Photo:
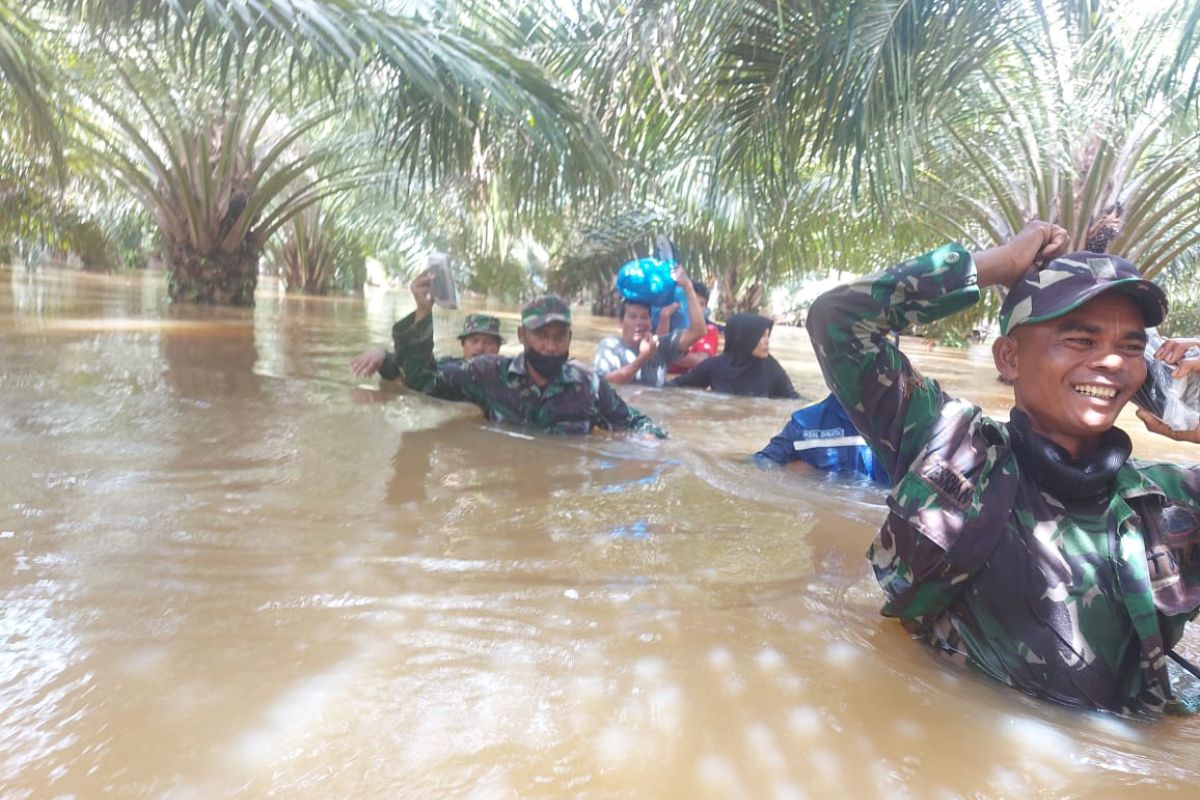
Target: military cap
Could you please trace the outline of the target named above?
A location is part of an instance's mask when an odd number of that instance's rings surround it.
[[[474,334],[482,334],[496,337],[502,345],[505,340],[500,334],[500,321],[496,316],[478,313],[472,313],[465,318],[462,332],[456,337],[461,341]]]
[[[560,296],[553,294],[547,294],[535,298],[523,306],[521,313],[522,326],[528,330],[535,330],[553,322],[571,323],[571,315],[569,306]]]
[[[1051,261],[1042,269],[1032,268],[1012,287],[1002,305],[1000,315],[1001,334],[1006,335],[1019,325],[1047,321],[1069,313],[1104,292],[1115,290],[1127,295],[1138,305],[1147,327],[1155,326],[1163,320],[1168,308],[1167,296],[1158,285],[1141,277],[1136,267],[1124,259],[1113,255],[1081,251],[1064,255]]]

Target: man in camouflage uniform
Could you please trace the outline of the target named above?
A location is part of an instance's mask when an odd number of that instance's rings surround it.
[[[1160,323],[1168,305],[1162,291],[1121,258],[1084,252],[1065,255],[1067,233],[1056,226],[1034,221],[1005,245],[973,254],[954,243],[822,295],[809,312],[808,326],[825,378],[894,481],[889,513],[867,556],[887,597],[882,613],[898,618],[909,632],[950,657],[1030,694],[1076,706],[1139,714],[1189,710],[1189,700],[1172,691],[1172,677],[1183,677],[1171,650],[1200,606],[1200,469],[1129,461],[1130,439],[1112,423],[1145,378],[1145,327]],[[1007,424],[984,417],[977,405],[945,395],[937,383],[920,375],[888,337],[889,330],[943,318],[976,302],[982,285],[1011,286],[1001,312],[1001,333],[992,350],[998,369],[1014,386],[1015,407]]]
[[[462,349],[462,359],[469,359],[479,354],[497,355],[504,340],[500,333],[500,320],[488,314],[473,313],[465,317],[463,331],[458,336]],[[351,362],[353,373],[360,377],[369,377],[378,372],[384,380],[395,380],[401,377],[399,362],[395,354],[373,346],[357,355]],[[401,332],[414,325],[418,318],[433,313],[432,271],[425,271],[410,286],[417,309],[393,325],[393,340]]]
[[[608,384],[589,371],[568,361],[571,336],[571,316],[569,306],[556,295],[545,295],[523,306],[518,336],[525,352],[515,357],[481,355],[469,360],[450,359],[435,363],[432,350],[433,331],[430,314],[419,318],[409,327],[395,331],[396,353],[408,387],[438,398],[472,402],[479,406],[489,420],[516,424],[556,434],[587,434],[597,427],[612,430],[632,430],[663,438],[667,435],[647,417],[626,404]]]

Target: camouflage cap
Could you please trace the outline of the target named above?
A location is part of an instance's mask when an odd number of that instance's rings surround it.
[[[1056,258],[1040,270],[1032,267],[1010,290],[1001,308],[1000,317],[1001,334],[1006,335],[1014,328],[1022,324],[1043,322],[1067,314],[1102,293],[1112,290],[1120,291],[1130,297],[1141,310],[1147,328],[1160,324],[1169,307],[1166,295],[1158,285],[1141,277],[1135,266],[1118,256],[1081,251]]]
[[[496,337],[502,345],[505,341],[500,334],[500,322],[498,318],[489,314],[473,313],[465,318],[462,332],[456,337],[461,341],[467,337],[476,334],[483,334]]]
[[[523,306],[521,313],[522,326],[528,330],[535,330],[553,322],[571,323],[571,315],[569,306],[560,296],[553,294],[547,294],[535,298]]]

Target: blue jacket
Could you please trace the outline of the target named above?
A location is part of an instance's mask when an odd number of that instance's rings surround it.
[[[784,429],[753,457],[761,464],[767,461],[782,465],[799,460],[823,470],[842,473],[854,473],[885,485],[890,485],[890,480],[882,465],[857,431],[853,423],[836,397],[830,395],[826,399],[795,411]]]

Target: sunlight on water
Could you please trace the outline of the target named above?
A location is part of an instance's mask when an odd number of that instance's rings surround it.
[[[880,596],[863,554],[884,512],[884,492],[857,482],[759,470],[747,461],[788,419],[793,403],[630,388],[621,394],[671,429],[672,439],[652,447],[609,435],[559,440],[486,424],[475,410],[353,378],[346,363],[365,344],[383,343],[409,301],[396,292],[312,301],[265,293],[254,311],[168,308],[160,276],[103,277],[0,271],[0,355],[5,365],[0,424],[0,557],[9,565],[0,584],[0,798],[47,797],[552,798],[1090,797],[1189,796],[1200,782],[1200,731],[1190,719],[1150,724],[1047,706],[944,663],[879,614]],[[917,363],[1002,417],[1009,403],[984,351],[929,351],[910,341]],[[826,394],[802,332],[780,326],[771,343],[807,400]],[[579,315],[572,353],[585,361],[616,322]],[[1140,456],[1186,459],[1189,448],[1153,440],[1126,419]],[[461,316],[437,315],[438,351],[452,353]],[[511,340],[516,313],[504,308],[504,332]]]

